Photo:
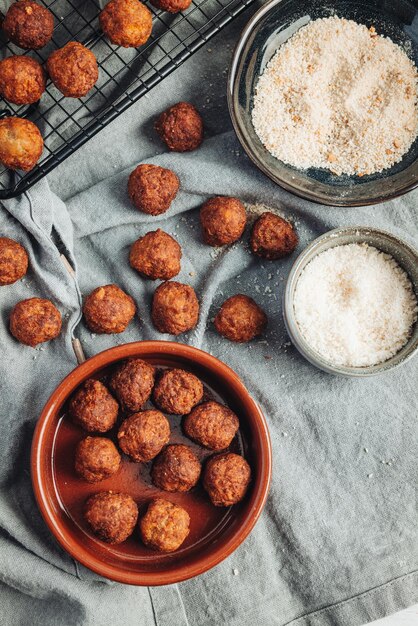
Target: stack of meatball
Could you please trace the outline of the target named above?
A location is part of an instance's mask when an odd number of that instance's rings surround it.
[[[62,317],[56,306],[48,299],[34,297],[18,302],[12,310],[10,317],[10,332],[19,342],[32,347],[55,338],[60,334],[62,326]],[[26,249],[18,242],[8,237],[0,237],[0,287],[11,285],[24,277],[28,271],[29,259]]]
[[[46,89],[46,79],[48,75],[54,85],[65,97],[78,98],[86,96],[96,83],[99,76],[98,64],[94,52],[77,41],[71,41],[52,53],[47,60],[45,70],[37,60],[28,56],[14,55],[0,61],[0,96],[12,104],[21,105],[29,105],[38,102]],[[136,48],[145,44],[151,35],[152,29],[152,13],[140,0],[110,0],[98,16],[102,31],[113,45]],[[4,33],[13,44],[25,50],[40,50],[52,40],[54,25],[54,17],[50,10],[32,0],[16,0],[10,7],[3,21],[2,28]],[[0,162],[8,168],[26,171],[32,170],[43,152],[43,139],[37,126],[29,120],[18,117],[8,117],[0,121]],[[192,0],[151,0],[152,4],[157,8],[174,13],[187,9]]]
[[[177,335],[191,330],[197,325],[200,307],[198,298],[192,286],[171,279],[178,275],[181,269],[182,248],[175,239],[161,229],[149,232],[132,244],[128,263],[145,279],[162,281],[155,290],[152,302],[152,322],[158,332]],[[110,334],[123,332],[135,316],[137,309],[134,299],[114,283],[97,287],[86,297],[83,307],[84,322],[92,332]],[[129,196],[136,209],[153,216],[161,215],[168,210],[179,189],[180,183],[176,174],[168,169],[150,164],[141,164],[129,175],[128,186]],[[247,224],[246,209],[238,198],[221,196],[208,199],[200,209],[202,238],[207,245],[217,247],[234,243],[242,237]],[[49,300],[32,298],[18,303],[11,313],[10,328],[13,335],[21,342],[33,346],[59,335],[61,328],[61,315]],[[215,316],[214,324],[218,333],[233,342],[247,342],[263,333],[267,323],[267,315],[252,298],[244,294],[236,294],[225,301]],[[154,126],[171,151],[190,151],[199,147],[203,139],[203,122],[195,106],[181,101],[162,113]],[[253,224],[250,240],[250,249],[256,256],[269,260],[277,260],[293,252],[298,242],[297,235],[289,221],[267,210]],[[19,243],[3,237],[0,241],[0,285],[13,282],[24,275],[27,269],[27,254]]]
[[[173,237],[159,228],[149,232],[132,244],[129,257],[130,266],[146,279],[163,281],[155,290],[152,303],[152,321],[158,332],[178,335],[194,328],[198,322],[199,312],[199,301],[193,288],[189,285],[170,280],[180,272],[182,252],[180,245]],[[161,215],[167,211],[179,191],[180,181],[172,170],[151,164],[141,164],[131,172],[128,182],[128,194],[134,206],[140,211],[153,216]],[[204,203],[199,211],[203,241],[209,246],[218,247],[234,243],[242,237],[247,223],[246,209],[238,198],[224,196],[211,198]],[[131,297],[120,289],[116,284],[100,286],[86,298],[83,311],[86,324],[93,332],[104,333],[123,332],[135,314],[135,305]],[[231,341],[246,343],[262,333],[267,323],[267,316],[252,298],[243,294],[236,294],[224,302],[214,320],[216,331]],[[182,152],[199,148],[203,138],[203,125],[200,115],[192,104],[181,102],[167,109],[156,121],[155,128],[170,150]],[[291,254],[297,246],[298,238],[293,226],[283,218],[267,210],[253,224],[249,246],[254,254],[268,260],[276,260]]]
[[[164,492],[187,492],[197,485],[202,472],[201,463],[191,447],[181,444],[170,444],[170,423],[164,413],[183,417],[183,430],[186,436],[206,449],[217,453],[206,461],[203,471],[203,486],[215,506],[231,506],[242,500],[250,483],[251,471],[247,461],[240,455],[227,451],[239,428],[238,417],[227,407],[212,400],[205,400],[203,383],[194,375],[181,369],[167,369],[157,372],[153,366],[137,357],[121,363],[111,375],[107,386],[99,380],[89,378],[70,400],[68,412],[73,422],[89,433],[105,433],[114,428],[120,411],[126,416],[118,428],[115,438],[121,451],[135,463],[147,463],[153,460],[151,474],[153,484]],[[129,494],[112,491],[101,491],[89,497],[84,508],[84,517],[93,533],[103,541],[114,544],[123,542],[133,534],[137,525],[140,537],[146,546],[162,552],[171,552],[179,548],[189,534],[190,518],[188,511],[164,497],[153,498],[143,513]],[[75,456],[75,470],[80,479],[93,483],[105,480],[119,471],[122,461],[121,455],[112,439],[90,434],[78,443]],[[148,410],[143,408],[152,397],[152,404]]]

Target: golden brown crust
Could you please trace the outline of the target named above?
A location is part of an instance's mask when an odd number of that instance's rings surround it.
[[[107,543],[114,544],[119,544],[126,540],[134,531],[138,518],[138,508],[134,500],[127,494],[108,491],[96,493],[88,499],[85,505],[84,512],[85,519],[96,536]]]
[[[117,419],[119,407],[116,401],[102,382],[94,379],[88,379],[76,392],[71,399],[69,405],[69,413],[73,421],[85,430],[89,432],[108,432],[115,424]]]
[[[203,140],[203,124],[202,119],[196,108],[192,104],[185,102],[179,102],[162,113],[155,122],[155,128],[160,137],[171,151],[183,152],[193,150],[199,147]]]
[[[159,488],[169,492],[184,492],[188,491],[197,484],[201,473],[201,465],[197,457],[189,447],[182,444],[173,444],[166,447],[156,459],[153,465],[151,474],[153,483]]]
[[[263,332],[267,324],[267,316],[252,298],[242,294],[238,294],[229,298],[224,302],[216,316],[214,322],[216,330],[228,340],[236,342],[248,342]]]
[[[80,441],[76,448],[75,457],[75,470],[78,476],[88,482],[92,483],[104,480],[115,474],[119,469],[121,461],[121,457],[114,444],[111,440],[103,437],[88,437]]]
[[[118,437],[119,445],[123,452],[136,462],[147,462],[154,458],[168,441],[170,436],[170,426],[168,421],[164,415],[159,411],[155,410],[149,410],[135,413],[125,420],[124,420],[118,432]]]
[[[152,320],[155,327],[159,332],[177,335],[192,329],[196,326],[199,314],[199,303],[194,289],[190,286],[174,281],[167,281],[158,286],[154,294],[152,306]]]
[[[128,194],[133,204],[138,210],[151,215],[158,215],[167,211],[177,194],[179,187],[179,180],[175,173],[168,169],[158,166],[150,164],[143,164],[136,167],[129,176],[128,185]]]
[[[41,156],[43,149],[43,140],[40,132],[36,125],[30,121],[26,119],[15,117],[10,117],[0,120],[0,162],[9,169],[28,171],[33,168]]]
[[[41,65],[33,58],[26,56],[11,56],[0,61],[0,94],[7,100],[15,104],[29,104],[39,101],[46,88],[45,73]]]
[[[10,316],[10,330],[12,334],[19,342],[32,347],[55,338],[60,334],[62,323],[61,314],[52,302],[46,299],[36,298],[31,298],[18,302],[13,309]]]
[[[186,510],[175,504],[161,498],[152,501],[149,505],[146,513],[140,521],[139,528],[142,540],[144,544],[152,548],[161,552],[172,552],[178,549],[187,537],[189,533],[190,517]]]
[[[202,207],[200,212],[200,216],[203,238],[208,245],[215,246],[220,246],[232,243],[238,240],[243,234],[246,224],[246,213],[244,205],[235,197],[213,197],[205,202]]]
[[[154,383],[155,377],[155,368],[141,359],[130,359],[119,366],[112,375],[109,383],[111,389],[125,410],[136,412],[140,410],[150,397]]]
[[[62,94],[67,97],[79,98],[85,96],[93,87],[97,81],[99,75],[97,61],[93,52],[78,42],[69,42],[63,47],[53,52],[49,57],[46,64],[48,73],[53,83]]]
[[[125,47],[138,47],[146,43],[150,36],[152,31],[152,15],[148,8],[138,0],[110,0],[100,14],[99,18],[101,28],[113,44]]]
[[[93,290],[85,300],[83,307],[83,313],[85,321],[90,330],[97,333],[111,334],[123,332],[133,318],[136,312],[136,306],[133,299],[116,285],[112,284],[99,287]]]
[[[292,253],[298,244],[298,236],[290,223],[271,212],[264,212],[256,221],[253,227],[251,235],[250,244],[251,250],[260,257],[272,260],[279,259]]]
[[[176,276],[180,271],[180,263],[182,255],[181,247],[174,238],[163,231],[159,229],[158,230],[149,232],[139,239],[132,245],[129,258],[131,267],[143,275],[151,279],[167,280]]]
[[[151,0],[151,2],[156,8],[172,13],[177,13],[186,10],[191,4],[192,0]]]
[[[54,19],[52,13],[46,8],[30,0],[18,0],[11,5],[6,15],[2,25],[4,31],[10,40],[22,49],[38,49],[46,45],[50,40],[52,36],[54,25]]]
[[[222,450],[226,448],[230,445],[238,430],[239,426],[239,422],[238,418],[229,408],[214,401],[210,401],[197,406],[185,419],[183,425],[184,432],[187,436],[203,446],[213,450]]]
[[[156,405],[162,410],[168,413],[182,415],[189,413],[196,404],[202,399],[204,390],[201,381],[194,375],[189,372],[179,369],[165,370],[155,386],[153,393],[153,399]]]
[[[210,458],[205,467],[203,478],[203,485],[209,496],[212,502],[216,506],[230,506],[242,500],[246,494],[251,478],[251,470],[249,465],[245,459],[241,456],[233,453],[224,453]]]
[[[28,255],[24,247],[19,243],[7,237],[0,237],[0,286],[12,284],[23,277],[27,273],[28,265]]]

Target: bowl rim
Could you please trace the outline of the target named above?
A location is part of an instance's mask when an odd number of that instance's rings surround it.
[[[282,309],[285,326],[290,338],[297,349],[311,364],[328,373],[348,377],[365,378],[384,373],[399,367],[411,359],[418,351],[418,340],[406,356],[393,363],[390,362],[396,358],[403,348],[387,361],[370,366],[360,367],[335,365],[325,359],[311,348],[302,335],[298,328],[294,313],[293,300],[291,296],[291,291],[296,284],[299,277],[296,277],[312,259],[306,260],[312,250],[318,249],[312,258],[323,252],[322,244],[330,240],[336,242],[333,247],[346,244],[338,243],[343,236],[352,234],[368,236],[376,234],[393,242],[397,248],[406,250],[418,260],[418,250],[413,246],[393,233],[379,228],[364,226],[344,226],[327,231],[312,241],[297,257],[291,267],[283,294]],[[380,250],[379,246],[372,242],[368,244]],[[397,263],[399,259],[392,255]],[[414,288],[413,280],[409,277]]]
[[[272,453],[270,436],[266,420],[260,408],[236,373],[227,365],[215,357],[200,349],[180,343],[161,341],[139,341],[125,344],[107,349],[91,357],[73,369],[54,390],[47,401],[37,422],[32,441],[30,466],[33,491],[42,516],[52,534],[64,550],[80,563],[96,573],[114,581],[138,586],[157,586],[178,583],[204,573],[228,557],[247,537],[254,527],[260,516],[266,502],[271,484],[272,464]],[[99,370],[121,360],[135,356],[139,358],[156,353],[163,355],[177,355],[206,367],[220,377],[228,379],[228,383],[244,402],[259,435],[262,452],[259,460],[260,476],[253,484],[252,503],[239,525],[238,529],[228,541],[220,546],[214,546],[213,550],[195,563],[180,565],[171,571],[155,572],[128,572],[104,561],[99,558],[74,539],[54,512],[52,498],[49,494],[45,473],[42,467],[43,449],[46,436],[56,417],[56,413],[72,392],[81,382]]]
[[[276,184],[297,197],[322,205],[343,208],[368,206],[375,205],[401,197],[418,187],[418,177],[397,191],[389,191],[384,195],[376,198],[357,201],[349,200],[344,196],[329,198],[324,194],[313,193],[308,190],[301,192],[286,181],[283,180],[272,172],[257,155],[251,144],[247,139],[242,129],[241,118],[236,106],[237,100],[236,96],[238,85],[237,78],[238,68],[242,60],[243,50],[256,25],[266,14],[284,0],[267,0],[251,17],[241,32],[234,48],[227,76],[227,105],[234,130],[241,145],[254,165]]]

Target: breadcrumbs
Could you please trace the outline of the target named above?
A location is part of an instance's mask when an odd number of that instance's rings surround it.
[[[273,56],[259,80],[255,91],[252,119],[255,130],[267,150],[281,161],[302,169],[313,167],[329,169],[336,174],[363,175],[379,172],[400,161],[418,135],[418,92],[417,69],[404,51],[390,39],[377,34],[373,26],[369,29],[364,25],[334,16],[313,21],[296,32]]]

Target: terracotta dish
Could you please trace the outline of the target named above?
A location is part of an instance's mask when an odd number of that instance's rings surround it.
[[[33,488],[41,512],[50,530],[64,549],[86,567],[112,580],[135,585],[164,585],[183,581],[207,571],[231,554],[244,540],[253,528],[263,509],[269,490],[272,460],[270,440],[265,418],[237,375],[221,361],[198,349],[177,343],[155,341],[131,343],[104,351],[81,364],[67,376],[52,394],[41,414],[33,438],[31,464]],[[99,483],[93,484],[81,481],[74,472],[74,453],[77,444],[86,434],[66,417],[67,401],[81,383],[91,377],[105,380],[120,361],[133,357],[140,357],[158,368],[179,368],[187,370],[199,377],[203,383],[206,397],[227,404],[240,418],[240,428],[229,449],[245,457],[252,469],[252,482],[243,501],[232,507],[213,507],[200,482],[188,493],[167,493],[159,491],[150,481],[151,463],[133,463],[125,457],[118,473]],[[144,546],[137,530],[121,545],[108,545],[94,537],[83,519],[82,512],[84,502],[91,494],[104,490],[122,491],[131,495],[138,504],[141,517],[145,512],[147,503],[154,497],[164,497],[182,506],[189,512],[191,519],[190,535],[178,551],[168,554],[158,553]],[[172,432],[170,443],[187,443],[203,463],[211,453],[186,438],[181,429],[181,417],[168,415]]]

